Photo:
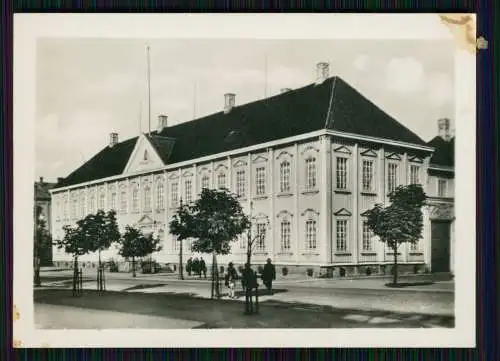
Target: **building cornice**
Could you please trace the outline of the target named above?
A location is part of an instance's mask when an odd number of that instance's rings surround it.
[[[409,143],[394,141],[382,138],[364,136],[360,135],[324,129],[315,131],[292,137],[283,138],[278,140],[263,143],[206,156],[193,159],[186,161],[170,164],[154,169],[150,169],[143,172],[120,174],[108,177],[49,190],[51,194],[92,185],[124,179],[141,175],[147,173],[152,173],[171,170],[206,162],[213,161],[220,158],[225,158],[229,156],[236,157],[240,155],[266,149],[272,147],[281,146],[314,138],[327,135],[362,141],[391,145],[424,151],[433,152],[435,148],[417,145]]]
[[[429,166],[429,170],[433,170],[449,172],[454,172],[454,167],[449,166],[445,166],[430,164]]]

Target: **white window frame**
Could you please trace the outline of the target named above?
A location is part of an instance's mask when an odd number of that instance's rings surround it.
[[[236,194],[238,198],[244,198],[246,194],[246,174],[245,169],[237,169],[236,174]]]
[[[190,179],[186,179],[184,182],[185,201],[187,203],[193,202],[192,201],[192,180]]]
[[[85,211],[86,211],[85,197],[83,194],[80,194],[79,199],[79,218],[83,218],[86,216]]]
[[[138,212],[139,210],[139,190],[137,186],[134,186],[132,189],[132,207],[131,207],[133,212]]]
[[[285,160],[280,163],[280,193],[287,193],[291,191],[291,180],[290,182],[291,174],[291,165],[289,161]]]
[[[438,197],[446,198],[448,189],[448,183],[447,179],[439,178],[437,180],[437,193]],[[443,192],[441,192],[440,184],[443,184]]]
[[[291,247],[291,223],[289,219],[286,218],[281,220],[280,225],[280,249],[285,252],[290,251]]]
[[[157,182],[156,189],[157,189],[156,196],[156,206],[157,210],[163,210],[164,208],[165,195],[164,192],[164,184],[162,180],[160,180]]]
[[[144,203],[143,208],[144,211],[148,211],[148,212],[152,210],[152,194],[151,187],[149,184],[144,187],[143,196]]]
[[[336,172],[335,185],[336,189],[341,190],[347,190],[348,188],[348,174],[349,162],[349,158],[344,156],[336,156]],[[342,163],[344,167],[342,169]]]
[[[110,209],[116,211],[117,209],[117,204],[116,206],[117,200],[117,194],[115,190],[114,189],[111,193],[110,198]]]
[[[179,184],[176,182],[172,182],[174,183],[171,183],[170,191],[171,197],[171,207],[174,208],[178,206],[179,200],[178,195],[179,197]]]
[[[361,182],[362,186],[362,191],[365,192],[373,192],[375,188],[375,183],[374,185],[375,177],[375,163],[374,159],[364,158],[362,158],[362,162],[361,166],[362,170],[361,172],[362,176]]]
[[[397,188],[399,184],[398,175],[399,168],[399,164],[394,162],[388,162],[387,167],[387,192],[388,194],[392,192]],[[391,181],[391,176],[393,176],[393,181]],[[395,170],[392,174],[391,169]]]
[[[305,223],[305,249],[309,251],[313,251],[317,249],[317,237],[318,229],[317,222],[316,220],[312,218],[308,218]]]
[[[207,174],[203,174],[201,178],[201,190],[205,189],[209,189],[210,187],[210,178]],[[206,184],[203,183],[207,182],[206,183]]]
[[[96,203],[95,194],[93,193],[92,192],[89,196],[89,213],[93,214],[94,212],[95,214],[95,207]]]
[[[365,218],[362,222],[362,252],[373,252],[373,245],[374,247],[373,240],[373,232],[368,226],[368,222]]]
[[[255,248],[257,252],[264,252],[266,249],[267,228],[267,224],[262,222],[258,222],[256,226],[256,233],[257,237],[256,242],[256,246]],[[263,237],[260,237],[261,233],[263,233]]]
[[[336,232],[335,237],[335,242],[336,240],[335,246],[336,252],[343,253],[348,252],[349,228],[349,223],[347,219],[342,218],[340,219],[336,219],[336,225],[335,230]],[[343,239],[339,238],[339,236],[342,236],[343,234]],[[344,225],[344,227],[340,227],[340,225]]]
[[[99,209],[104,211],[106,207],[106,197],[105,193],[101,191],[99,195],[99,203],[98,207]]]
[[[421,184],[421,179],[420,181],[421,176],[420,175],[420,171],[421,167],[419,165],[411,164],[410,165],[409,173],[410,175],[409,184]]]
[[[306,189],[308,190],[312,190],[317,188],[317,174],[316,157],[312,156],[308,156],[305,160],[306,178]]]
[[[120,193],[120,209],[122,213],[126,213],[127,211],[128,202],[127,201],[127,194],[126,189],[122,189]]]
[[[262,196],[266,195],[266,167],[264,166],[260,166],[255,168],[256,186],[256,196]]]
[[[220,171],[217,175],[217,185],[218,189],[222,189],[227,188],[227,182],[226,175],[224,171]]]

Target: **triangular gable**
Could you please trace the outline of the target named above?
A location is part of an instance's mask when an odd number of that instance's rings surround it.
[[[334,149],[334,151],[338,153],[351,154],[351,152],[349,148],[345,146],[341,146],[339,147]]]
[[[147,137],[143,133],[137,141],[134,150],[133,150],[126,166],[123,173],[132,173],[161,168],[164,164],[156,149],[153,146]]]
[[[423,159],[420,158],[416,156],[414,156],[410,158],[409,161],[411,162],[418,163],[422,164],[423,163]]]
[[[290,153],[286,151],[281,151],[276,157],[276,159],[280,159],[282,157],[288,157],[293,158],[293,154]]]
[[[235,167],[239,167],[248,165],[247,164],[247,162],[240,159],[241,160],[236,161],[233,165]]]
[[[310,145],[308,146],[304,149],[301,151],[301,155],[305,155],[303,154],[310,152],[314,152],[318,153],[319,151],[320,150],[315,147],[311,145]]]
[[[153,219],[149,216],[147,215],[145,215],[141,217],[137,223],[138,226],[148,226],[154,223]]]
[[[364,151],[360,154],[363,156],[368,157],[377,157],[377,153],[371,149],[368,149]]]
[[[392,153],[386,156],[387,159],[396,160],[400,160],[402,159],[400,155],[397,153]]]
[[[253,159],[253,163],[267,162],[267,158],[263,156],[260,155],[258,156]]]
[[[348,209],[343,208],[333,214],[336,216],[350,216],[353,214],[347,210]]]

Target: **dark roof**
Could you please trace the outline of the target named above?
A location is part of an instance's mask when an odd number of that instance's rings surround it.
[[[332,77],[319,84],[312,84],[271,97],[235,107],[227,114],[220,112],[163,129],[160,133],[152,132],[150,139],[165,163],[175,163],[239,148],[298,135],[322,129],[327,129],[400,141],[420,145],[425,145],[424,141],[376,106],[339,77]],[[134,137],[111,147],[106,147],[93,158],[72,173],[57,186],[60,187],[121,174],[138,138]]]
[[[35,200],[50,200],[50,195],[49,191],[56,186],[56,183],[42,182],[35,182],[34,186],[34,190]]]
[[[435,136],[432,140],[428,142],[428,146],[435,148],[435,152],[433,154],[431,158],[430,163],[434,165],[449,166],[453,167],[454,165],[455,144],[454,143],[455,139],[454,137],[447,141],[439,136]]]

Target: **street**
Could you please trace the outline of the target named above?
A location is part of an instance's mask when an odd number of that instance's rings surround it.
[[[190,279],[182,281],[170,276],[158,275],[142,275],[134,279],[128,274],[107,274],[106,292],[100,295],[96,291],[96,282],[90,274],[83,282],[84,295],[76,298],[71,295],[71,275],[53,272],[42,276],[43,286],[35,290],[36,317],[37,327],[48,328],[111,328],[134,327],[139,328],[248,327],[403,327],[454,327],[454,296],[452,283],[446,282],[406,289],[392,289],[383,286],[385,280],[357,280],[353,281],[339,280],[276,280],[271,296],[261,289],[259,293],[260,315],[243,317],[244,299],[241,288],[237,288],[239,299],[231,300],[224,296],[228,290],[222,286],[222,300],[210,300],[210,284],[208,280]],[[99,316],[93,311],[91,317],[86,317],[85,308],[105,312]],[[131,314],[130,320],[126,318],[124,314]],[[60,306],[62,312],[56,312]],[[149,319],[142,316],[154,317]]]

